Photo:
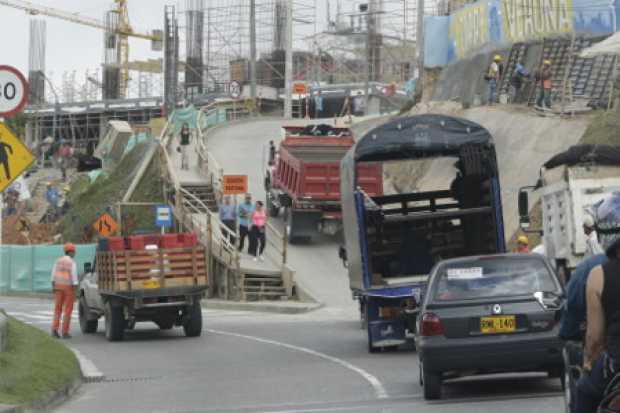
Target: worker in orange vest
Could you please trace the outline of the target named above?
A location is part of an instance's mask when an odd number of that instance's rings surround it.
[[[552,81],[553,73],[551,67],[551,60],[544,60],[542,69],[536,73],[536,79],[540,84],[540,90],[538,98],[536,104],[536,109],[551,109],[551,94],[553,85]]]
[[[61,315],[63,316],[62,333],[62,337],[66,339],[71,338],[69,331],[71,318],[75,297],[75,289],[78,284],[77,265],[73,258],[75,257],[76,249],[75,245],[71,243],[64,244],[65,255],[57,259],[54,265],[51,276],[52,287],[54,294],[55,308],[52,329],[52,336],[56,338],[60,338],[59,332]]]

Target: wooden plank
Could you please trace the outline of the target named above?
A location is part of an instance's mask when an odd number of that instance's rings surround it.
[[[195,285],[197,285],[197,278],[198,268],[196,260],[196,248],[194,248],[194,252],[192,255],[192,264],[193,276]]]
[[[196,269],[200,271],[205,269],[204,263],[197,261],[194,263],[192,258],[192,261],[188,261],[176,263],[165,263],[166,269],[193,269],[195,264]],[[131,268],[132,272],[147,272],[151,270],[159,270],[156,264],[149,265],[143,264],[139,265],[131,264]],[[125,273],[126,269],[125,264],[118,264],[117,267],[119,273]]]
[[[127,280],[128,282],[128,289],[131,290],[132,288],[132,281],[131,268],[131,264],[130,260],[127,260],[126,265],[125,271]],[[127,251],[125,253],[125,257],[128,258]]]
[[[180,287],[207,286],[207,281],[206,277],[197,277],[197,284],[194,284],[194,277],[183,277],[185,278],[172,279],[168,280],[167,285],[168,288]],[[112,291],[129,291],[128,288],[127,281],[120,281],[119,284],[119,288]],[[134,290],[150,290],[154,291],[158,289],[148,289],[141,287],[143,286],[142,282],[138,283],[134,284]]]

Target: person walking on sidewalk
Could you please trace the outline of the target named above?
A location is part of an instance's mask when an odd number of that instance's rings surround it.
[[[71,243],[64,244],[64,251],[65,255],[57,259],[54,265],[51,275],[52,288],[54,295],[54,315],[51,335],[56,338],[60,338],[59,332],[61,316],[62,313],[62,337],[66,339],[71,338],[69,332],[71,319],[75,297],[75,290],[78,284],[77,265],[74,259],[76,251],[75,245]]]
[[[223,204],[219,208],[219,217],[222,223],[232,232],[228,233],[229,240],[234,246],[235,242],[236,227],[237,221],[237,216],[236,207],[231,202],[230,196],[225,196],[223,200]]]
[[[189,152],[188,154],[191,134],[188,123],[185,123],[182,128],[180,135],[181,164],[181,169],[185,170],[189,170]]]
[[[258,259],[264,261],[263,253],[265,248],[266,240],[266,231],[267,215],[262,201],[257,201],[252,217],[251,243],[253,247],[254,262]]]
[[[502,74],[502,69],[503,67],[501,63],[502,60],[501,55],[495,55],[493,61],[489,66],[485,78],[488,82],[488,105],[494,105],[497,101],[497,90],[498,84]]]
[[[551,60],[544,60],[542,69],[539,70],[536,74],[536,80],[540,82],[540,92],[536,103],[536,107],[541,109],[545,109],[545,105],[547,109],[551,109],[552,74],[551,65]]]
[[[239,205],[237,209],[237,214],[239,225],[239,242],[238,249],[240,252],[244,249],[245,239],[250,235],[250,231],[252,214],[254,211],[254,206],[252,203],[252,197],[249,193],[245,195],[244,202]],[[251,237],[250,240],[250,244],[248,250],[249,254],[252,248]]]

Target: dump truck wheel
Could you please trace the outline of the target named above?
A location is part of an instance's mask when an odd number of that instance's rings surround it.
[[[202,313],[200,301],[196,301],[193,305],[189,307],[188,311],[189,319],[183,326],[186,337],[197,337],[201,335],[202,331]]]
[[[79,320],[80,328],[83,334],[92,334],[96,333],[98,326],[98,318],[92,319],[88,318],[89,314],[89,310],[84,297],[82,295],[79,300],[78,308],[79,312]]]
[[[124,315],[122,306],[113,306],[111,302],[106,302],[104,311],[105,321],[105,328],[106,326],[105,334],[107,341],[122,341],[124,337],[125,323]]]

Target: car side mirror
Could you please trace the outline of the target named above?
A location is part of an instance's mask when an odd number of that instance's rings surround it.
[[[88,262],[84,264],[84,273],[86,274],[92,272],[92,263]]]

